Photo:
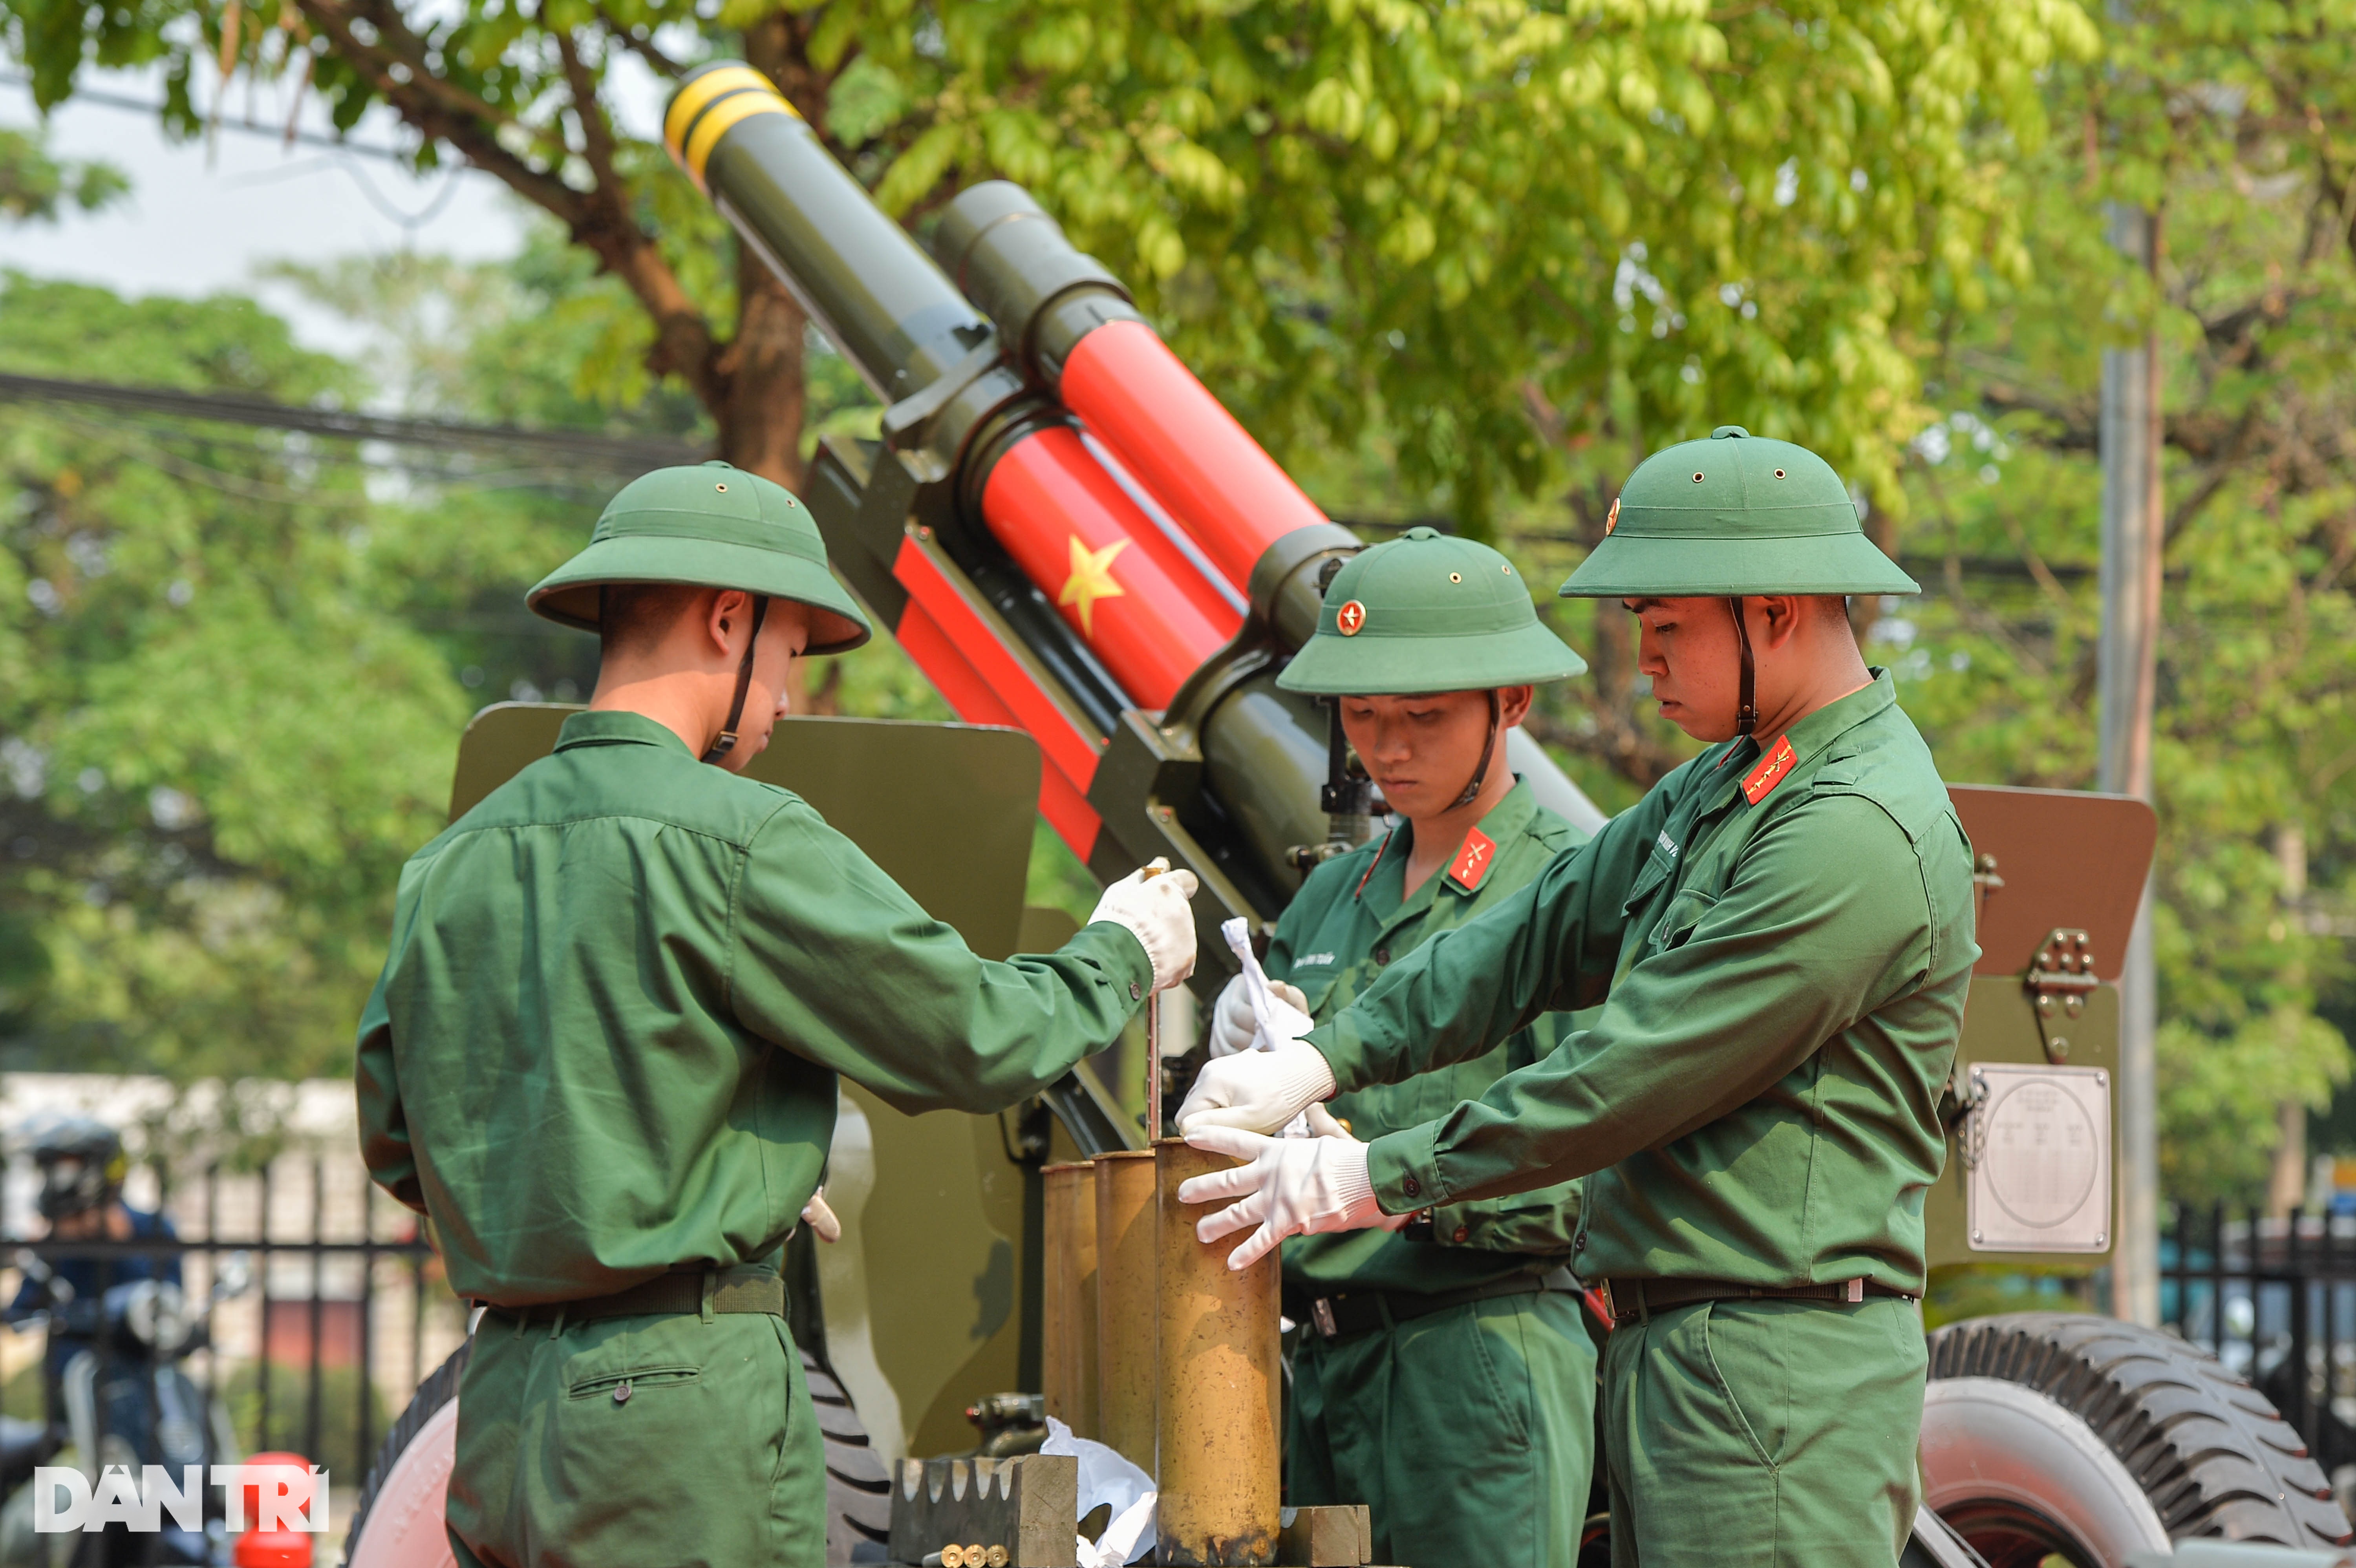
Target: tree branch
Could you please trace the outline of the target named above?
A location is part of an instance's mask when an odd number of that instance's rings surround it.
[[[352,28],[357,17],[338,0],[295,0],[305,16],[329,41],[335,51],[362,74],[373,89],[410,125],[430,139],[449,143],[473,165],[501,180],[522,197],[570,225],[579,219],[580,197],[558,178],[535,169],[502,146],[490,128],[505,120],[491,105],[460,92],[455,106],[449,101],[455,89],[429,94],[417,89],[422,73],[396,56],[361,40]],[[408,68],[407,82],[394,77],[391,69],[396,62]]]
[[[633,29],[625,27],[601,1],[596,7],[597,14],[614,37],[637,55],[661,76],[675,80],[684,76],[688,67],[665,54],[654,45],[650,30],[648,37],[640,38]]]
[[[568,33],[552,28],[574,103],[594,185],[589,192],[577,191],[552,173],[538,170],[499,144],[495,127],[518,123],[491,105],[439,80],[425,68],[423,41],[379,0],[359,0],[369,14],[358,16],[344,0],[295,0],[305,14],[408,124],[430,139],[446,142],[466,159],[566,225],[571,239],[595,254],[602,269],[621,280],[651,317],[656,333],[647,363],[659,375],[678,374],[715,418],[725,416],[728,379],[715,368],[712,328],[654,244],[632,218],[630,193],[615,163],[617,144],[596,100],[594,81]],[[372,46],[356,35],[354,22],[366,20],[387,44]],[[403,65],[405,80],[393,74],[394,64]]]

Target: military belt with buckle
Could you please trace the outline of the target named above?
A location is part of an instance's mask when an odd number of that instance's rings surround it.
[[[754,1264],[721,1269],[677,1269],[608,1296],[512,1307],[486,1303],[490,1310],[527,1323],[560,1321],[573,1323],[629,1317],[708,1314],[787,1316],[784,1284],[776,1270]]]
[[[1522,1273],[1480,1285],[1434,1294],[1364,1289],[1338,1292],[1289,1304],[1288,1314],[1327,1340],[1348,1338],[1475,1302],[1544,1292],[1576,1293],[1580,1287],[1569,1267],[1558,1267],[1544,1274]],[[1291,1306],[1302,1306],[1301,1311],[1289,1310]]]
[[[1758,1286],[1722,1281],[1689,1279],[1623,1279],[1604,1281],[1601,1287],[1601,1302],[1613,1324],[1623,1324],[1647,1319],[1651,1314],[1684,1306],[1724,1300],[1790,1300],[1855,1306],[1869,1296],[1889,1296],[1909,1301],[1919,1299],[1915,1294],[1901,1291],[1869,1278],[1860,1277],[1822,1284],[1787,1286]]]

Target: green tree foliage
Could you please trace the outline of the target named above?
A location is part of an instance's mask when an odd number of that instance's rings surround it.
[[[350,469],[322,471],[302,440],[236,428],[95,419],[70,408],[0,404],[0,1028],[22,1060],[177,1073],[318,1072],[337,1064],[379,955],[387,891],[402,858],[438,824],[464,706],[434,645],[391,613],[369,545],[369,503]],[[242,299],[123,301],[101,290],[0,277],[0,365],[19,372],[72,375],[305,401],[354,390],[348,370],[294,347],[284,325]]]
[[[238,0],[170,0],[131,9],[76,0],[0,0],[8,44],[31,65],[43,105],[66,99],[83,63],[166,63],[173,126],[198,129],[198,79],[239,70],[308,85],[347,126],[381,101],[421,133],[420,164],[464,157],[554,216],[646,313],[626,339],[650,374],[679,379],[713,416],[723,450],[754,466],[790,467],[800,318],[755,265],[726,266],[708,207],[653,148],[620,134],[604,100],[614,62],[630,54],[669,76],[705,46],[743,54],[771,75],[894,211],[917,212],[954,184],[1000,173],[1025,183],[1133,284],[1215,381],[1280,447],[1355,437],[1379,411],[1405,475],[1480,528],[1499,495],[1556,482],[1562,452],[1595,440],[1630,454],[1741,407],[1757,427],[1813,441],[1895,507],[1894,455],[1920,420],[1907,326],[1930,290],[1973,293],[1984,270],[2018,278],[2024,252],[2000,175],[2006,157],[2043,139],[2040,71],[2091,48],[2094,32],[2074,0],[1925,0],[1861,10],[1826,1],[1712,13],[1696,0],[1586,0],[1558,8],[1500,0],[1442,7],[1396,0],[1146,8],[1098,0],[728,0],[710,42],[683,43],[709,20],[685,0],[547,8],[503,0],[437,7],[390,0],[299,0],[257,10]]]
[[[1927,392],[1944,415],[1917,440],[1906,480],[1915,506],[1904,542],[1930,596],[1879,628],[1879,656],[1895,663],[1950,776],[2072,788],[2094,783],[2100,485],[2096,444],[2101,351],[2157,324],[2166,364],[2167,577],[2155,755],[2161,835],[2158,860],[2164,1180],[2174,1196],[2252,1198],[2264,1182],[2281,1102],[2321,1107],[2352,1065],[2342,1029],[2356,1008],[2348,944],[2356,929],[2356,400],[2344,347],[2356,310],[2350,179],[2356,167],[2356,29],[2335,5],[2225,6],[2191,3],[2139,6],[2102,66],[2063,65],[2051,78],[2052,120],[2079,129],[2026,163],[2009,184],[2034,264],[2027,281],[1989,274],[1986,309],[1962,294],[1939,298],[1927,334],[1943,344]],[[2107,248],[2103,204],[2113,197],[2158,208],[2166,245],[2156,278],[2128,268]]]
[[[1719,10],[1675,0],[1538,6],[1496,0],[1443,7],[1382,0],[1172,8],[1092,2],[1041,5],[1021,27],[988,0],[935,5],[936,28],[885,27],[830,6],[809,48],[819,64],[863,49],[836,90],[842,131],[900,116],[912,139],[876,188],[886,208],[904,211],[987,174],[1025,183],[1173,328],[1178,346],[1283,449],[1355,439],[1379,417],[1401,482],[1481,530],[1501,496],[1553,488],[1569,453],[1601,442],[1608,474],[1655,445],[1730,419],[1815,445],[1890,507],[1900,505],[1895,459],[1921,421],[1911,330],[1934,292],[1976,293],[1983,273],[2019,280],[2026,254],[2001,176],[2008,156],[2043,139],[2042,69],[2092,50],[2093,28],[2067,0],[1862,7],[1819,4]]]
[[[49,154],[42,133],[0,127],[0,219],[17,221],[54,221],[66,208],[93,212],[120,199],[128,193],[128,181],[118,168],[100,161],[57,160]]]

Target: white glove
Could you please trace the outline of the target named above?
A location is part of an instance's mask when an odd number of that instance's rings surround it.
[[[1323,1103],[1310,1104],[1305,1114],[1307,1136],[1314,1137],[1354,1137],[1347,1124],[1333,1117]]]
[[[1230,979],[1215,1003],[1209,1045],[1209,1055],[1215,1060],[1252,1049],[1257,1027],[1248,978],[1240,974]],[[1269,980],[1269,989],[1288,1004],[1306,1015],[1308,1011],[1305,992],[1287,982]]]
[[[1290,1139],[1275,1138],[1228,1127],[1211,1126],[1194,1132],[1186,1139],[1192,1147],[1248,1160],[1243,1167],[1188,1179],[1178,1189],[1181,1203],[1206,1203],[1235,1197],[1240,1200],[1205,1217],[1196,1225],[1197,1237],[1207,1244],[1252,1225],[1258,1228],[1228,1256],[1231,1271],[1248,1268],[1292,1235],[1365,1229],[1390,1220],[1377,1205],[1368,1174],[1366,1146],[1345,1135]]]
[[[1228,1126],[1254,1133],[1274,1133],[1311,1106],[1335,1094],[1337,1083],[1324,1056],[1312,1046],[1295,1040],[1276,1050],[1246,1051],[1205,1063],[1178,1115],[1177,1125],[1183,1136],[1198,1127]]]
[[[1195,931],[1188,902],[1198,889],[1197,878],[1187,870],[1172,871],[1165,858],[1160,858],[1107,887],[1089,922],[1108,922],[1120,925],[1134,934],[1149,958],[1153,976],[1151,990],[1159,992],[1185,980],[1194,971],[1196,955]]]
[[[820,1242],[831,1243],[840,1240],[842,1232],[840,1220],[823,1198],[824,1188],[820,1187],[800,1211],[800,1221],[809,1225]]]

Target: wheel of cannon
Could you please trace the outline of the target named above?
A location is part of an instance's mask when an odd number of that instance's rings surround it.
[[[345,1568],[455,1568],[444,1525],[444,1499],[454,1461],[458,1386],[473,1343],[470,1339],[426,1379],[387,1435],[367,1477],[348,1532]],[[804,1351],[803,1367],[824,1441],[829,1498],[829,1568],[883,1562],[889,1527],[889,1470],[873,1448],[846,1392]]]
[[[1966,1320],[1933,1332],[1922,1435],[1925,1502],[1995,1568],[2031,1568],[2052,1554],[2086,1568],[2114,1568],[2133,1550],[2167,1549],[2173,1540],[2207,1536],[2315,1549],[2349,1542],[2351,1529],[2302,1439],[2264,1396],[2202,1349],[2158,1330],[2083,1314],[2034,1313]]]

